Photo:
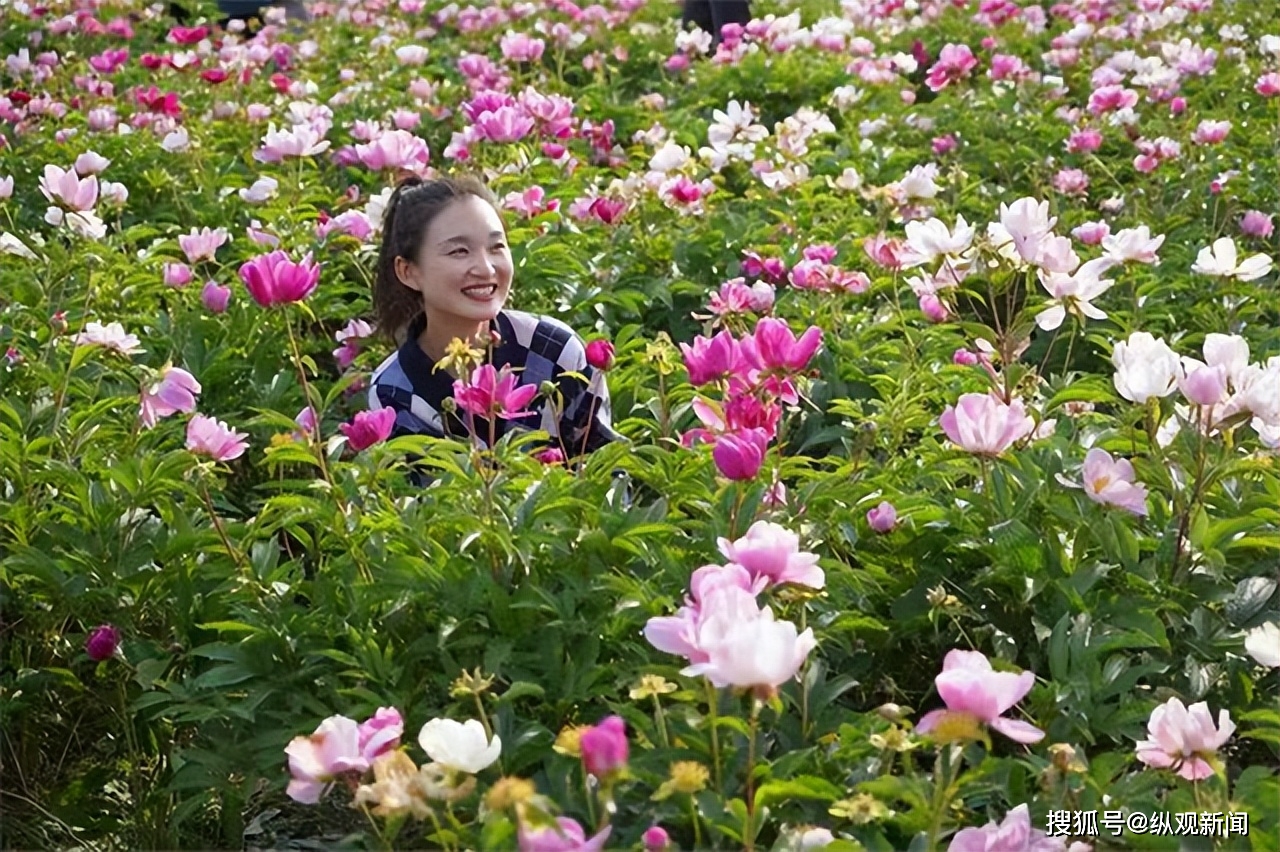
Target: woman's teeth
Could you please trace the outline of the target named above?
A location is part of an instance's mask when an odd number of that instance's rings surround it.
[[[468,287],[463,289],[462,293],[471,298],[479,300],[487,300],[493,296],[496,292],[497,288],[497,284],[488,284]]]

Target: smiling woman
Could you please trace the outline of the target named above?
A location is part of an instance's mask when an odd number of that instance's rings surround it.
[[[488,444],[512,429],[542,429],[552,437],[550,448],[566,459],[594,450],[620,437],[611,428],[610,400],[604,372],[589,363],[586,346],[573,330],[556,318],[503,309],[512,284],[513,263],[493,194],[482,182],[466,177],[428,181],[411,177],[397,186],[386,209],[373,303],[380,329],[399,346],[374,372],[369,394],[370,408],[396,410],[395,435],[461,436],[469,433]],[[457,353],[467,348],[484,350],[483,365],[469,376],[461,395],[455,386]],[[523,403],[535,388],[541,405],[532,409],[508,403],[518,395]],[[451,397],[468,413],[466,422],[444,402]],[[548,381],[555,390],[544,394]]]

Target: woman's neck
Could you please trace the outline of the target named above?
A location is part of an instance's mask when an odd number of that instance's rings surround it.
[[[479,348],[486,349],[489,343],[488,334],[490,322],[474,323],[470,321],[450,322],[439,318],[427,322],[425,327],[418,337],[418,345],[433,362],[438,362],[445,356],[448,345],[455,339],[462,339]]]

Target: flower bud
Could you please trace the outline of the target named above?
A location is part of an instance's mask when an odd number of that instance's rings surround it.
[[[646,852],[661,852],[669,847],[670,843],[670,838],[665,829],[658,825],[654,825],[645,831],[641,838]]]
[[[896,508],[887,501],[882,501],[879,505],[871,509],[867,514],[868,523],[875,532],[883,534],[891,532],[897,524]]]
[[[615,352],[613,344],[606,340],[595,340],[586,345],[586,358],[589,365],[597,370],[609,370],[614,362]]]
[[[117,652],[120,644],[121,636],[119,631],[114,625],[104,624],[93,629],[86,640],[85,647],[86,652],[91,659],[99,662],[112,658]]]
[[[608,717],[582,735],[580,742],[584,767],[588,773],[599,779],[608,776],[625,766],[629,755],[629,746],[626,735],[626,725],[621,717],[614,715]]]

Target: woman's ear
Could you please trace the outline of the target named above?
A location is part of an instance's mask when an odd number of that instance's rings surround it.
[[[420,279],[420,271],[416,264],[401,256],[397,256],[394,260],[394,269],[397,279],[408,288],[421,292],[422,286]]]

